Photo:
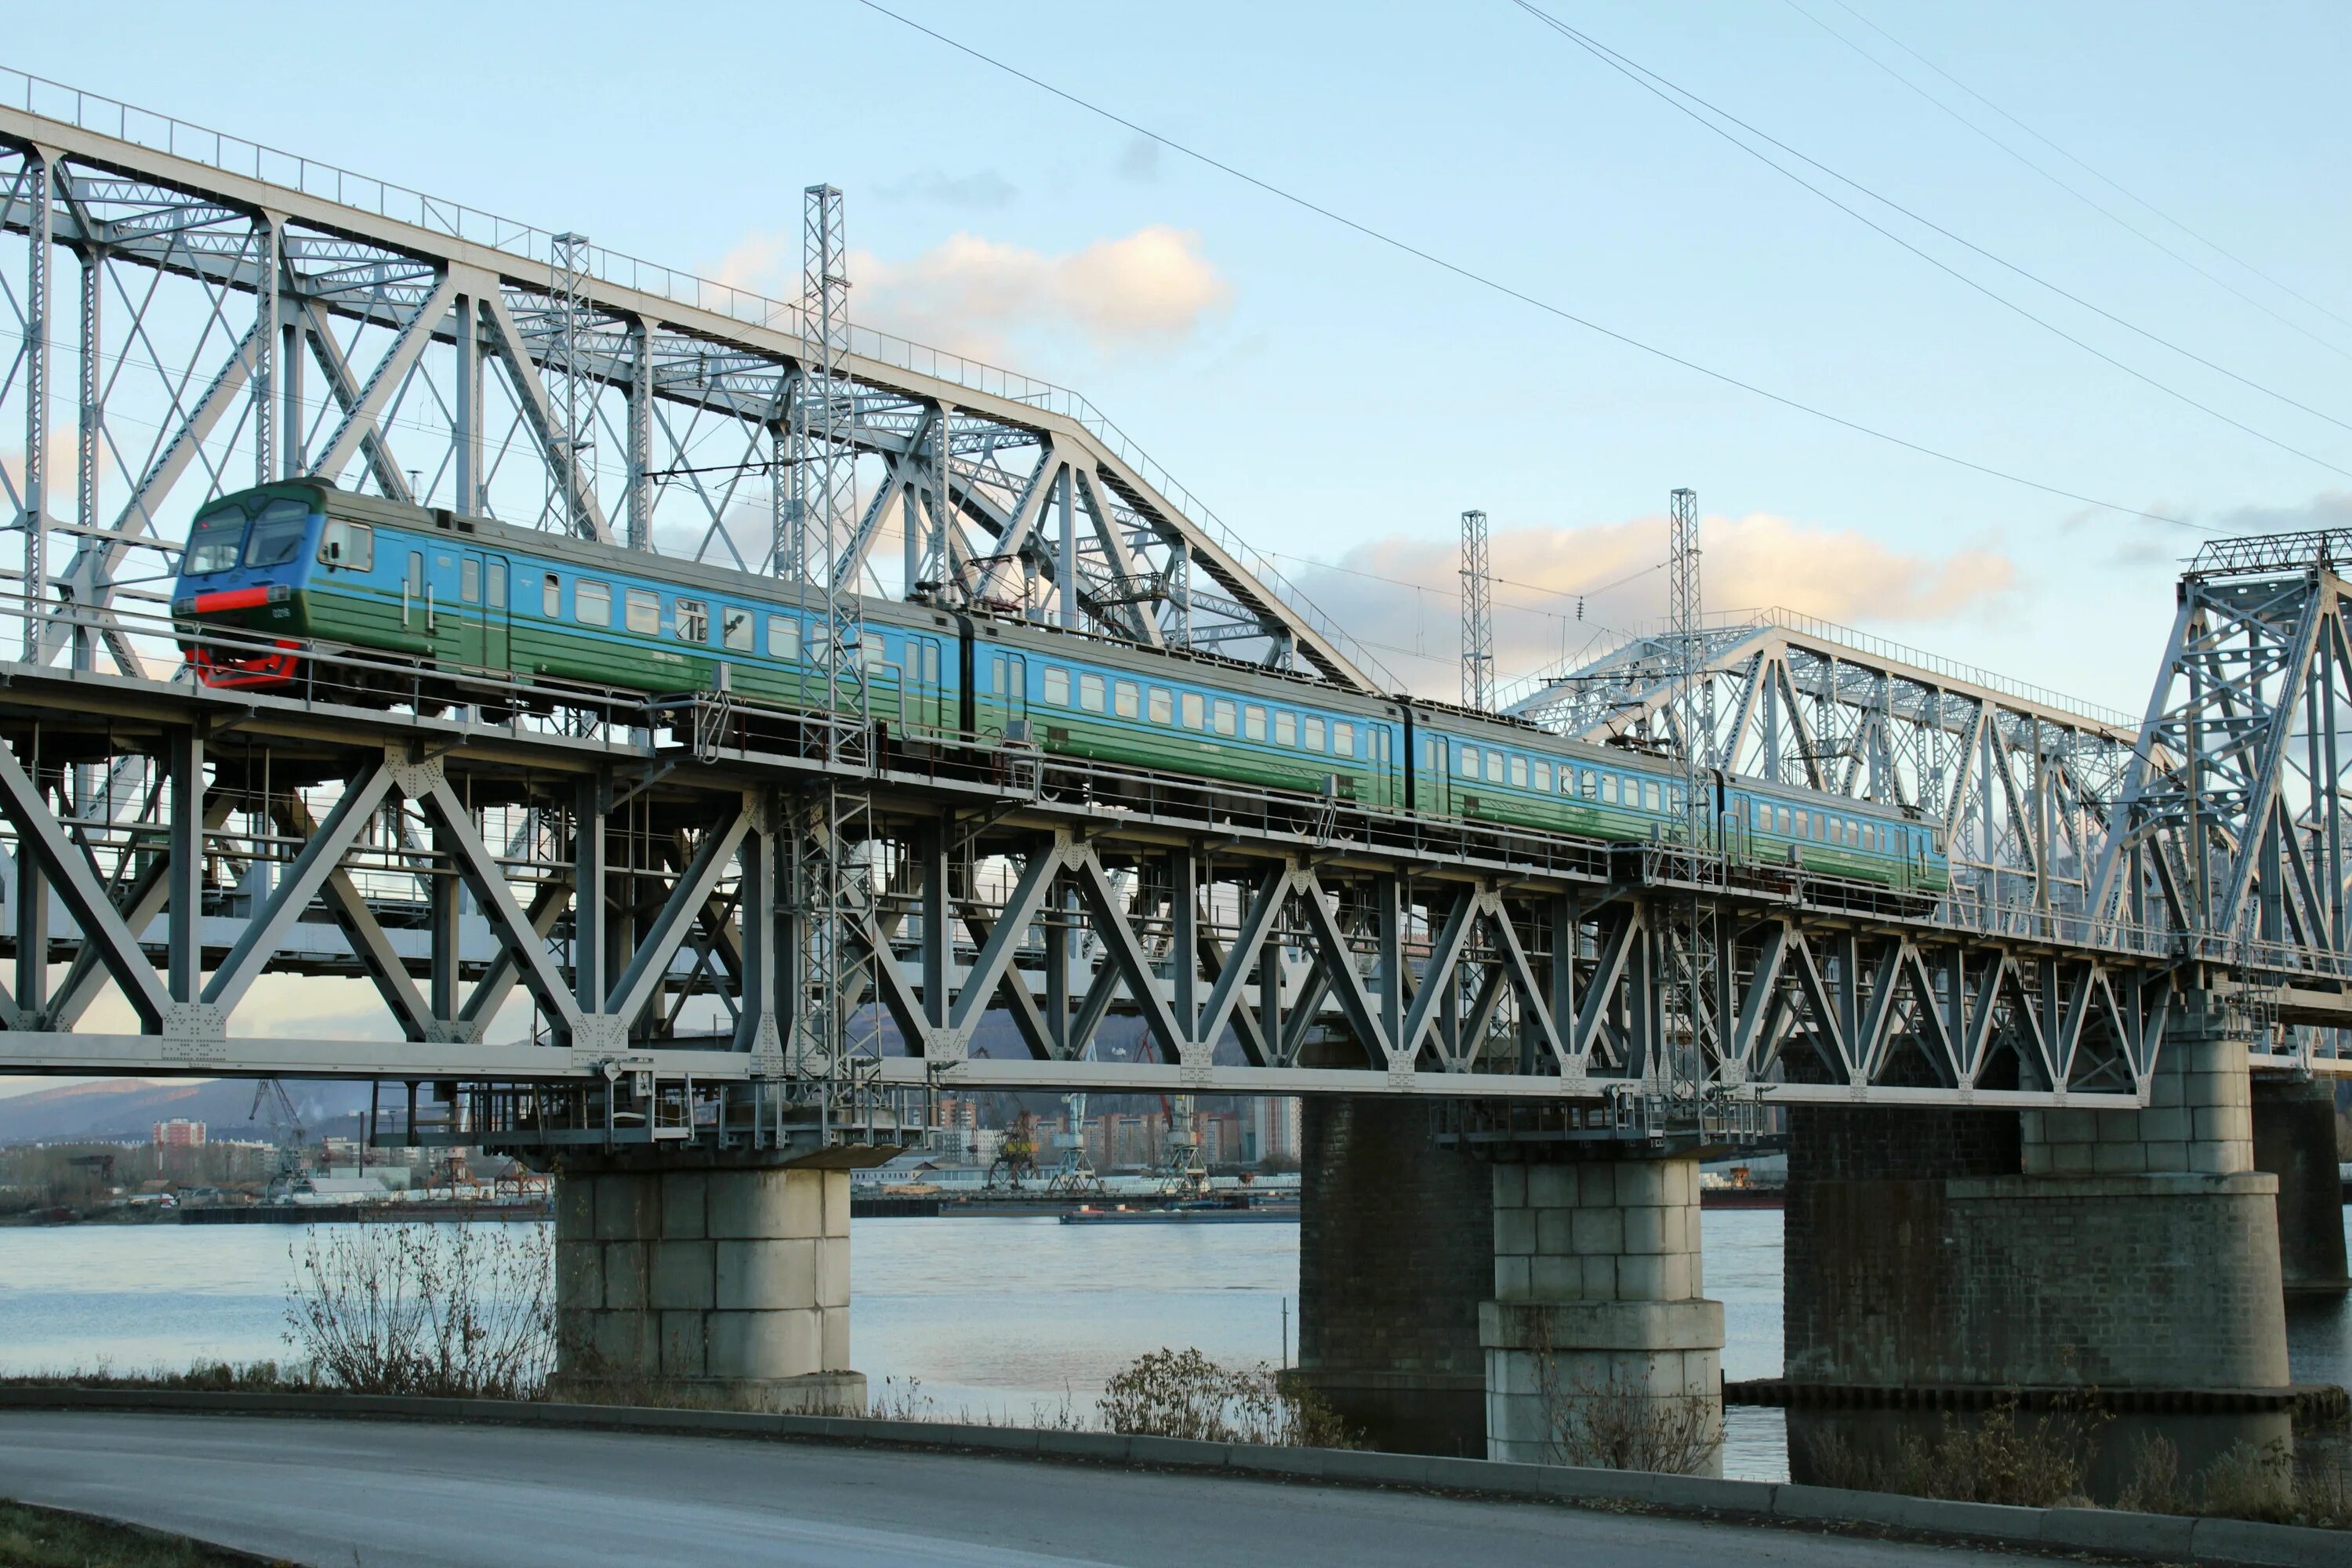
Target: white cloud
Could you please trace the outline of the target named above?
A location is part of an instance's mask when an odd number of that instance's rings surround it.
[[[1703,597],[1712,612],[1778,606],[1836,622],[1871,626],[1945,620],[1995,605],[2018,586],[2014,563],[1990,544],[1964,546],[1941,554],[1903,552],[1858,531],[1822,527],[1767,512],[1736,518],[1705,517],[1701,526]],[[1667,612],[1667,524],[1654,516],[1577,528],[1502,527],[1490,532],[1498,671],[1505,679],[1553,663],[1596,634],[1663,619]],[[1374,642],[1419,647],[1435,662],[1399,668],[1421,690],[1451,696],[1454,688],[1446,668],[1456,656],[1460,581],[1456,541],[1389,536],[1355,546],[1330,567],[1305,567],[1294,575],[1318,605]]]
[[[850,255],[851,311],[856,322],[930,344],[982,355],[1000,353],[1011,333],[1075,329],[1097,349],[1166,348],[1182,342],[1230,305],[1232,287],[1202,253],[1198,234],[1156,224],[1122,237],[1102,239],[1070,252],[1048,253],[962,231],[909,260],[894,261],[856,250]],[[800,247],[798,235],[759,234],[748,237],[719,262],[716,280],[783,298],[797,296]]]

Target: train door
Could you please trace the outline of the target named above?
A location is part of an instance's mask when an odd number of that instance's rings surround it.
[[[945,722],[941,709],[941,651],[939,638],[924,636],[909,636],[906,641],[905,668],[902,678],[905,697],[903,723],[910,730],[935,731]]]
[[[993,680],[996,697],[1004,712],[1005,733],[1008,738],[1015,736],[1033,741],[1036,738],[1028,731],[1029,714],[1026,683],[1026,656],[1017,651],[1001,650],[993,659]]]
[[[426,578],[429,634],[436,662],[470,669],[504,668],[508,661],[506,611],[507,563],[482,551],[459,549],[430,552]]]

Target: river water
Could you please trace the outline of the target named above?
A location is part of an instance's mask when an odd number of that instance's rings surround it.
[[[1226,1363],[1278,1363],[1296,1353],[1298,1228],[1291,1225],[1069,1226],[1045,1216],[856,1220],[853,1238],[853,1363],[867,1373],[877,1398],[923,1403],[933,1415],[1027,1418],[1034,1410],[1090,1412],[1106,1379],[1140,1352],[1191,1345]],[[0,1228],[0,1373],[107,1367],[121,1373],[283,1356],[283,1303],[302,1228],[268,1226],[163,1226]],[[1778,1374],[1781,1361],[1781,1215],[1746,1209],[1703,1215],[1706,1294],[1726,1303],[1725,1377],[1741,1379]],[[2331,1302],[2290,1312],[2290,1354],[2298,1381],[2352,1384],[2352,1306]],[[1779,1411],[1736,1407],[1727,1413],[1726,1473],[1761,1479],[1786,1479],[1785,1436]]]

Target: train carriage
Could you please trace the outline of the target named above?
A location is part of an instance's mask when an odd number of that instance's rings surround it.
[[[720,690],[782,711],[820,708],[830,619],[786,582],[341,491],[320,481],[293,480],[221,497],[194,520],[173,605],[175,624],[198,678],[214,686],[286,689],[314,678],[377,700],[470,701],[494,713],[516,704]],[[1659,841],[1682,835],[1690,815],[1679,769],[1644,752],[1567,740],[1513,721],[1437,704],[1344,692],[1311,679],[1200,654],[1155,650],[1040,625],[890,600],[860,600],[860,644],[846,654],[866,686],[866,713],[901,742],[1034,746],[1045,752],[1202,780],[1623,844]],[[1714,840],[1738,862],[1937,896],[1949,885],[1944,846],[1936,826],[1870,803],[1717,774],[1701,806]]]

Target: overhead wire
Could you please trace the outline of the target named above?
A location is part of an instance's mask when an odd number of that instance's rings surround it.
[[[1880,442],[2020,487],[2098,509],[2200,531],[2212,531],[2209,524],[2095,497],[1967,458],[1854,419],[1749,381],[1622,331],[1362,222],[1173,139],[872,0],[856,0],[866,8],[998,71],[1282,201],[1475,285],[1722,384]]]
[[[2265,386],[2123,319],[2000,257],[1843,174],[1614,50],[1527,0],[1508,2],[1706,129],[1899,247],[2000,306],[2137,381],[2256,439],[2349,479],[2352,470],[2259,429],[2152,376],[1993,289],[1780,163],[1691,108],[1693,103],[1969,250],[2147,340],[2256,390],[2350,432],[2352,425]]]
[[[2165,243],[2017,150],[1910,79],[1792,0],[1784,0],[1790,8],[1934,107],[2092,210],[2238,300],[2339,357],[2352,360],[2352,353],[2242,290],[2204,266]],[[2268,284],[2343,325],[2352,326],[2352,321],[2259,269],[2114,181],[1971,88],[1842,0],[1833,0],[1843,10],[1967,94],[2122,195]]]

